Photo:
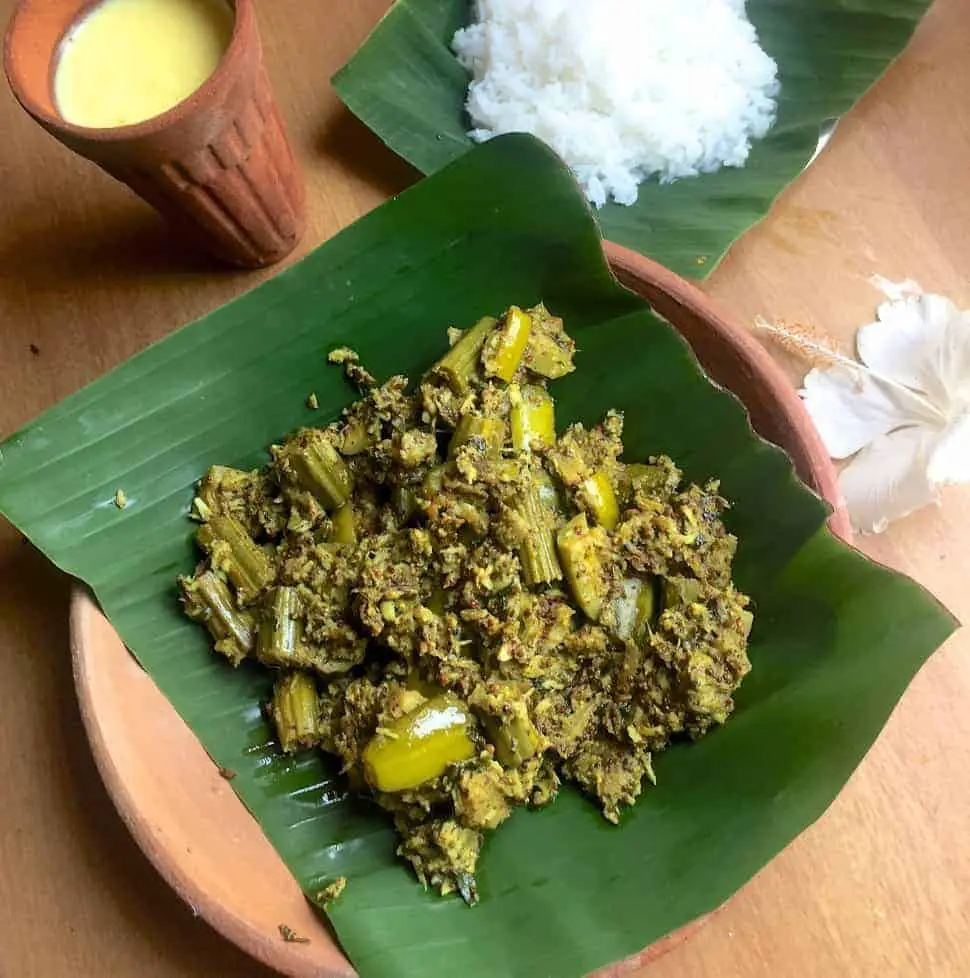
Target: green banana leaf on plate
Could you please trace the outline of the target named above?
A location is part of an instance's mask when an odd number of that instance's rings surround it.
[[[605,237],[642,253],[686,276],[700,277],[711,271],[736,238],[766,214],[775,198],[808,164],[833,120],[843,115],[901,52],[929,4],[928,0],[748,0],[747,10],[763,48],[778,62],[780,86],[777,121],[765,139],[755,143],[746,165],[664,185],[653,181],[641,184],[638,202],[630,208],[610,202],[596,213]],[[464,104],[469,77],[450,50],[454,32],[472,19],[469,0],[397,0],[355,56],[332,80],[339,98],[390,148],[426,175],[468,151],[472,145]]]
[[[797,481],[788,458],[753,434],[740,403],[705,378],[681,337],[610,276],[595,221],[572,176],[549,150],[531,137],[513,134],[476,149],[353,225],[299,263],[243,297],[167,338],[46,413],[0,445],[0,510],[61,568],[88,583],[123,639],[218,764],[236,771],[233,786],[308,894],[342,874],[350,884],[328,913],[342,944],[363,978],[574,977],[631,954],[724,901],[825,810],[870,746],[914,673],[954,628],[950,617],[914,582],[871,563],[824,528],[828,508]],[[265,447],[299,425],[328,422],[353,398],[339,370],[325,363],[328,350],[349,343],[380,379],[402,371],[415,378],[440,355],[447,326],[541,300],[564,318],[579,347],[577,371],[556,384],[559,421],[596,421],[611,406],[625,411],[628,458],[669,452],[694,480],[715,474],[734,505],[726,519],[740,540],[735,577],[757,604],[749,675],[728,724],[696,744],[671,748],[656,764],[658,783],[615,827],[571,789],[539,813],[520,811],[489,838],[481,862],[479,906],[426,893],[394,854],[394,832],[383,813],[347,793],[333,766],[318,753],[281,758],[259,710],[270,681],[264,669],[233,668],[210,650],[206,635],[178,611],[174,577],[194,566],[193,526],[186,518],[196,481],[213,462],[253,468],[266,462]],[[113,501],[120,488],[129,501],[122,510]],[[315,392],[320,410],[307,408],[308,393]]]

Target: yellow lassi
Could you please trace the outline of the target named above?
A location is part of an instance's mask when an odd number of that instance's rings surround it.
[[[72,124],[93,128],[109,128],[139,123],[165,112],[192,94],[214,71],[230,42],[235,16],[226,0],[103,0],[82,17],[64,37],[54,75],[54,99],[61,117]]]

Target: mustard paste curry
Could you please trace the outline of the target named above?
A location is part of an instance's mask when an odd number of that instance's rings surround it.
[[[277,673],[269,712],[283,752],[318,748],[337,757],[354,790],[368,793],[394,817],[401,853],[425,886],[476,902],[475,871],[484,837],[519,807],[549,805],[564,781],[575,783],[614,823],[654,777],[651,760],[673,740],[700,737],[730,716],[734,691],[750,668],[746,647],[753,618],[730,576],[737,540],[724,529],[718,484],[686,485],[672,460],[662,456],[635,464],[622,461],[623,417],[612,411],[591,430],[574,423],[557,435],[550,383],[573,370],[575,348],[561,321],[540,305],[449,332],[451,347],[411,392],[403,375],[378,385],[348,348],[330,354],[362,393],[337,423],[299,430],[271,449],[272,464],[252,473],[215,465],[201,481],[193,507],[203,559],[193,575],[179,579],[184,612],[209,628],[217,650],[235,665],[250,658]]]

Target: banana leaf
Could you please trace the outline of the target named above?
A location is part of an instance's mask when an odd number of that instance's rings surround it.
[[[710,272],[736,238],[767,213],[773,201],[809,162],[832,121],[846,112],[901,52],[930,0],[747,0],[748,16],[757,29],[762,47],[778,62],[780,86],[777,121],[767,137],[754,145],[746,165],[664,185],[652,180],[641,185],[638,201],[632,208],[610,203],[596,213],[605,237],[649,256],[683,275],[698,277]],[[450,50],[452,35],[472,17],[469,0],[397,0],[356,54],[332,81],[339,98],[389,147],[423,173],[430,174],[471,148],[464,102],[469,77]]]
[[[916,583],[873,564],[824,529],[827,507],[796,480],[788,457],[753,434],[740,403],[707,380],[680,336],[609,275],[595,222],[572,176],[546,147],[529,136],[511,135],[476,149],[355,224],[301,262],[243,297],[165,339],[43,415],[0,445],[0,510],[60,567],[89,584],[123,639],[218,764],[235,770],[234,788],[309,895],[340,873],[351,881],[329,915],[343,945],[364,978],[574,977],[633,952],[724,901],[827,807],[868,749],[913,674],[954,627],[950,617]],[[333,767],[317,753],[279,757],[258,706],[268,695],[268,676],[258,668],[231,669],[178,610],[173,579],[194,566],[193,527],[186,518],[195,482],[213,462],[254,467],[267,461],[264,447],[298,425],[328,421],[352,398],[338,369],[325,364],[328,350],[349,343],[380,378],[403,371],[415,377],[440,355],[446,326],[542,299],[563,317],[579,344],[578,371],[556,384],[559,420],[596,421],[610,405],[626,411],[628,458],[669,452],[694,480],[716,474],[733,505],[727,521],[740,540],[736,580],[756,601],[752,673],[740,689],[736,714],[726,726],[694,745],[677,746],[657,761],[657,786],[615,827],[570,789],[540,813],[521,811],[489,839],[482,857],[478,907],[427,894],[394,854],[394,835],[384,814],[348,793]],[[126,509],[113,504],[119,488],[129,497]],[[310,391],[317,394],[318,412],[305,406]]]

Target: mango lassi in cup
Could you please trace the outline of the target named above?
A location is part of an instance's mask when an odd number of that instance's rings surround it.
[[[227,0],[102,0],[82,14],[61,41],[54,72],[54,101],[59,113],[68,123],[91,128],[110,128],[138,124],[166,112],[190,96],[213,74],[230,43],[235,15]]]
[[[304,228],[304,186],[268,82],[252,0],[88,0],[20,0],[11,19],[4,46],[4,65],[12,90],[26,111],[58,140],[125,183],[168,218],[195,244],[233,265],[255,267],[275,263],[295,248]]]

